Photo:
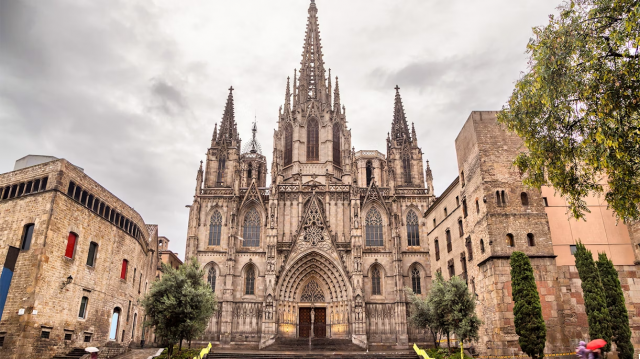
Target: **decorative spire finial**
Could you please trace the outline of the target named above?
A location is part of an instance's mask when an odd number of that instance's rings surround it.
[[[391,137],[393,140],[402,142],[402,141],[406,140],[410,141],[411,139],[409,132],[408,126],[401,97],[399,91],[399,87],[397,84],[395,88],[396,91],[394,109],[394,115],[392,124]]]
[[[235,119],[233,93],[234,88],[231,86],[229,89],[229,93],[225,107],[217,140],[239,140],[237,133],[237,125]]]
[[[309,13],[307,25],[305,33],[305,39],[303,47],[300,75],[298,82],[299,90],[298,102],[305,102],[310,99],[326,101],[326,81],[321,42],[317,16],[317,8],[314,1],[311,1],[308,13]]]

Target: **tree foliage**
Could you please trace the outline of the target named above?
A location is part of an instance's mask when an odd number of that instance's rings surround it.
[[[154,326],[156,335],[164,339],[169,345],[169,352],[172,352],[173,344],[185,339],[189,340],[203,333],[209,320],[216,309],[217,304],[215,295],[204,280],[204,272],[200,268],[195,256],[191,261],[181,266],[176,270],[163,263],[162,268],[163,275],[161,279],[153,283],[149,292],[142,302],[146,312],[147,318],[146,325]]]
[[[609,319],[609,312],[607,308],[607,302],[603,286],[591,252],[579,241],[576,246],[575,258],[577,270],[582,283],[581,284],[588,322],[589,328],[589,335],[591,340],[598,339],[603,339],[607,342],[607,346],[603,348],[603,352],[610,352],[611,344],[611,329]]]
[[[522,137],[528,150],[517,157],[515,164],[526,175],[524,183],[534,187],[551,184],[561,195],[566,197],[573,215],[581,219],[588,210],[584,198],[591,193],[605,193],[606,200],[619,217],[625,220],[640,219],[640,64],[640,3],[636,0],[575,0],[561,4],[558,17],[551,15],[548,26],[533,28],[534,36],[528,43],[527,51],[530,56],[528,72],[517,82],[508,103],[498,115],[498,120]]]
[[[461,278],[455,276],[448,281],[444,280],[440,272],[436,272],[435,279],[432,283],[432,287],[427,297],[424,299],[414,294],[408,289],[411,306],[409,321],[411,325],[420,328],[428,328],[432,333],[434,340],[434,346],[438,346],[438,338],[445,335],[450,349],[449,340],[451,333],[455,333],[457,338],[461,341],[478,339],[479,328],[482,323],[475,313],[475,300],[469,292],[467,285]]]
[[[514,304],[514,321],[516,333],[519,337],[518,341],[522,351],[534,359],[542,358],[544,355],[544,351],[546,339],[546,327],[542,313],[540,299],[532,267],[528,256],[522,252],[516,251],[512,253],[510,261],[511,271],[512,296]]]
[[[625,304],[624,296],[617,273],[611,260],[608,259],[605,253],[599,253],[597,266],[601,281],[606,297],[607,308],[611,319],[612,339],[616,343],[619,359],[633,359],[634,349],[631,340],[631,333],[628,314]]]

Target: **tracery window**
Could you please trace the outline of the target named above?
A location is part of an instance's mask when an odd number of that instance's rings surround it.
[[[339,123],[335,123],[333,127],[333,161],[335,165],[340,166],[341,166],[341,156],[340,152],[341,144],[341,134],[340,127]]]
[[[420,272],[417,267],[414,267],[412,271],[411,272],[412,285],[412,289],[415,294],[421,294],[421,287]]]
[[[224,175],[226,164],[226,159],[225,157],[221,157],[218,161],[217,181],[216,181],[218,185],[222,185],[224,180]]]
[[[292,131],[293,133],[292,125],[289,123],[285,125],[285,141],[284,162],[284,166],[290,165],[292,162],[292,154],[293,140],[293,136]]]
[[[419,239],[419,233],[418,218],[416,213],[411,209],[407,215],[406,223],[408,243],[408,246],[420,246]]]
[[[212,216],[211,219],[209,234],[209,245],[212,246],[216,245],[220,245],[221,237],[222,217],[219,211],[216,210]]]
[[[404,153],[402,161],[403,165],[403,169],[405,182],[406,184],[410,184],[412,183],[411,168],[411,158],[410,153],[406,152],[407,153]]]
[[[260,243],[260,216],[257,210],[253,208],[246,214],[244,218],[243,231],[243,246],[248,247],[258,247]]]
[[[212,292],[215,292],[216,280],[216,271],[214,267],[211,267],[208,272],[208,283],[211,288]]]
[[[383,225],[382,218],[379,212],[376,208],[371,208],[367,213],[365,221],[366,233],[366,246],[383,246],[383,242],[382,225]]]
[[[302,294],[300,300],[302,302],[325,302],[324,294],[315,280],[311,280],[303,289]]]
[[[319,161],[319,126],[317,120],[313,118],[308,121],[307,127],[307,161]]]
[[[253,266],[249,267],[246,272],[245,283],[245,294],[248,295],[254,295],[255,293],[255,272]]]
[[[373,175],[373,166],[371,161],[370,160],[366,162],[366,183],[367,187],[369,187],[371,183]]]
[[[372,271],[372,277],[371,281],[372,287],[372,295],[381,295],[381,275],[380,271],[378,267],[374,267]]]

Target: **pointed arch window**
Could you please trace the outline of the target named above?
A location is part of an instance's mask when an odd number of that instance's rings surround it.
[[[218,162],[217,181],[216,181],[218,185],[222,185],[224,181],[224,176],[226,165],[226,158],[223,156],[219,158]]]
[[[412,182],[411,167],[411,156],[409,152],[405,152],[403,155],[402,162],[403,166],[404,180],[405,184],[411,184]]]
[[[208,272],[208,283],[213,293],[214,291],[215,293],[216,285],[216,271],[214,267],[211,267]]]
[[[307,127],[307,161],[319,161],[319,126],[318,121],[314,118],[309,120]]]
[[[372,273],[372,277],[371,281],[372,287],[372,295],[381,295],[381,274],[379,269],[377,266],[373,268]]]
[[[247,185],[249,185],[251,181],[253,173],[253,167],[252,163],[249,163],[248,167],[247,176]]]
[[[209,246],[215,246],[220,245],[221,237],[222,217],[219,211],[217,209],[212,216],[211,219],[209,233]]]
[[[366,183],[367,187],[369,187],[371,183],[373,175],[373,166],[371,161],[369,159],[366,163]]]
[[[248,295],[254,295],[255,293],[255,271],[253,267],[254,266],[252,266],[247,269],[246,273],[245,282],[245,294]]]
[[[419,233],[418,218],[416,214],[413,210],[410,210],[408,214],[407,213],[406,224],[407,230],[408,246],[420,246],[419,237]]]
[[[260,216],[257,210],[253,208],[246,214],[244,218],[243,229],[243,246],[248,247],[258,247],[260,243]]]
[[[411,271],[412,289],[415,294],[421,294],[421,285],[420,272],[416,265]]]
[[[339,123],[336,122],[333,126],[333,159],[334,165],[341,166],[341,153],[340,155],[341,149],[341,134],[340,127]]]
[[[285,147],[284,154],[284,166],[290,165],[292,163],[292,159],[293,137],[293,132],[292,125],[288,122],[285,126],[285,140],[284,149]]]
[[[383,225],[382,218],[379,212],[376,208],[371,208],[367,213],[365,221],[366,235],[366,246],[383,246],[383,238],[382,229]]]

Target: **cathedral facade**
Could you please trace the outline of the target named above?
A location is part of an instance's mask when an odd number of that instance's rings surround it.
[[[225,345],[250,342],[263,347],[270,345],[277,337],[317,337],[350,339],[360,347],[371,343],[404,346],[410,341],[426,342],[426,334],[407,326],[408,309],[406,287],[425,296],[431,279],[426,224],[423,214],[434,200],[431,174],[428,164],[425,173],[422,154],[413,125],[409,128],[398,87],[396,87],[394,108],[390,110],[386,154],[376,150],[355,150],[351,145],[351,135],[336,76],[334,85],[324,63],[315,2],[311,1],[300,69],[287,81],[284,100],[273,137],[273,154],[269,184],[267,161],[255,139],[255,126],[252,140],[242,148],[234,114],[233,87],[229,93],[220,127],[216,126],[206,160],[197,173],[194,201],[190,208],[186,257],[197,257],[220,304],[219,310],[209,323],[204,339]]]

